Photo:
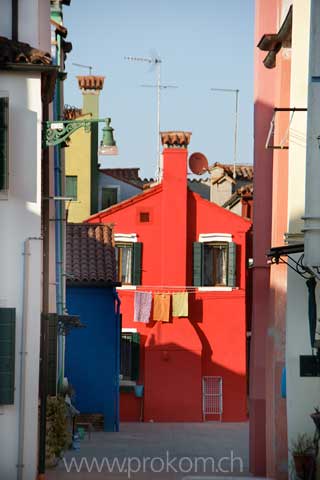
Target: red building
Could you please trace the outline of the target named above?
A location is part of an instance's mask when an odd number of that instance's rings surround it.
[[[216,379],[222,387],[223,405],[222,421],[245,421],[247,417],[246,338],[246,240],[251,223],[190,191],[187,186],[187,148],[191,134],[187,132],[165,132],[161,134],[164,149],[163,182],[130,199],[113,206],[90,217],[89,222],[113,223],[118,254],[118,274],[123,286],[119,290],[121,300],[123,341],[120,415],[121,421],[177,421],[194,422],[203,420],[203,405],[215,400],[210,396],[203,402],[203,377],[221,377]],[[162,293],[188,292],[188,317],[171,317],[169,322],[156,322],[151,320],[148,324],[133,322],[136,291]],[[135,383],[144,385],[143,405],[134,387]],[[207,419],[218,419],[218,415],[208,415]]]

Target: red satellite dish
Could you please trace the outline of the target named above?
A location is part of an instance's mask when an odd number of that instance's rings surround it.
[[[205,155],[199,152],[194,152],[189,158],[189,167],[192,173],[199,175],[201,175],[208,171],[208,161]]]

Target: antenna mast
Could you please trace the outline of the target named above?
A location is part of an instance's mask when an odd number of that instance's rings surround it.
[[[89,70],[89,75],[92,75],[92,71],[93,67],[92,66],[76,63],[72,63],[72,65],[82,68],[85,68]]]

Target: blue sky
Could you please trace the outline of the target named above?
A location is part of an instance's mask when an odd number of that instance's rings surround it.
[[[71,65],[74,62],[93,66],[93,74],[106,76],[105,85],[100,97],[100,117],[111,116],[119,151],[119,157],[101,157],[100,162],[106,167],[141,167],[141,177],[153,177],[156,169],[156,90],[152,88],[142,88],[140,84],[156,84],[156,74],[148,64],[127,62],[123,57],[132,55],[147,57],[155,50],[162,59],[162,83],[178,85],[177,89],[163,90],[161,96],[161,130],[187,130],[193,132],[188,152],[200,151],[206,155],[210,165],[216,161],[228,163],[233,161],[233,148],[235,95],[228,93],[212,93],[210,87],[239,89],[238,163],[252,163],[253,127],[253,98],[254,0],[113,0],[72,0],[70,7],[64,7],[64,22],[68,30],[68,40],[73,43],[73,51],[68,55],[66,67],[69,76],[65,82],[65,103],[81,107],[82,101],[81,94],[77,84],[76,75],[87,74],[87,70]]]

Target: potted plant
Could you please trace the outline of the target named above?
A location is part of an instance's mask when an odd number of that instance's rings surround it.
[[[316,471],[316,446],[314,440],[311,436],[305,433],[298,435],[296,440],[292,442],[290,450],[293,458],[294,464],[295,469],[297,477],[302,480],[314,480]]]
[[[320,412],[319,408],[315,407],[314,410],[314,411],[310,416],[312,419],[319,433],[320,431]]]

